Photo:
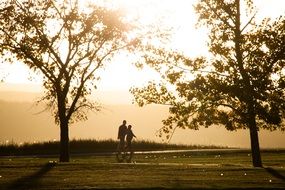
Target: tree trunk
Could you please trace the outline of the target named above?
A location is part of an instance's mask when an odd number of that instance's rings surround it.
[[[235,31],[235,45],[236,57],[240,73],[242,76],[244,89],[246,93],[247,98],[246,103],[248,106],[248,116],[247,120],[248,126],[250,130],[251,150],[252,152],[252,162],[254,167],[262,167],[261,157],[259,145],[258,133],[257,129],[255,116],[256,116],[254,108],[254,103],[253,88],[251,87],[250,78],[244,68],[244,62],[242,48],[242,39],[241,28],[240,30],[241,25],[240,18],[241,18],[240,11],[240,0],[235,0],[235,2],[237,10],[236,16]]]
[[[262,167],[262,164],[260,151],[259,144],[258,133],[256,127],[252,126],[250,129],[250,134],[251,146],[252,158],[252,162],[254,167]]]
[[[254,167],[262,167],[262,164],[260,150],[259,143],[258,132],[256,124],[255,115],[252,108],[251,110],[250,108],[249,115],[249,124],[250,136],[251,146],[252,158],[252,162]]]
[[[64,121],[60,121],[60,160],[58,161],[63,162],[69,162],[70,157],[69,152],[69,137],[68,122]]]

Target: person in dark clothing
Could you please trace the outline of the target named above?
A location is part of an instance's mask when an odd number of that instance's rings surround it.
[[[125,146],[125,138],[127,131],[127,129],[126,122],[127,124],[126,120],[123,120],[123,124],[119,126],[118,134],[118,138],[120,142],[119,143],[119,150],[122,151]]]
[[[131,147],[131,142],[134,136],[136,139],[136,137],[132,131],[131,127],[132,129],[132,127],[133,126],[129,125],[126,132],[126,139],[127,143],[126,144],[126,149],[127,149],[131,150],[132,146]]]

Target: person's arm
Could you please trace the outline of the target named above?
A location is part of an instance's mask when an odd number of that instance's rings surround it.
[[[136,138],[136,137],[132,131],[132,136]]]

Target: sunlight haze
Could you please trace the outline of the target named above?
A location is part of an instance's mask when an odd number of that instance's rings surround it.
[[[96,89],[92,95],[93,99],[103,104],[104,109],[98,113],[90,112],[89,119],[85,122],[81,122],[71,126],[70,133],[70,138],[77,138],[116,139],[117,129],[123,119],[134,125],[134,130],[139,139],[148,139],[158,141],[162,141],[154,134],[162,125],[161,121],[167,117],[168,113],[168,107],[150,105],[140,109],[137,105],[132,105],[132,96],[129,92],[130,88],[136,86],[144,86],[148,81],[160,78],[157,73],[149,68],[138,70],[132,62],[132,58],[122,54],[115,57],[112,63],[108,64],[100,74],[101,79],[98,84]],[[33,74],[26,65],[21,63],[7,64],[1,64],[0,79],[4,76],[4,82],[0,83],[0,142],[13,141],[18,142],[49,140],[58,139],[59,130],[54,121],[49,111],[40,114],[36,114],[44,109],[42,105],[37,107],[32,103],[40,98],[43,91],[41,84],[41,76]],[[172,35],[170,39],[169,46],[173,49],[180,51],[191,57],[203,55],[207,55],[207,34],[205,29],[201,28],[195,28],[197,18],[193,9],[193,4],[196,0],[116,0],[107,2],[119,3],[118,6],[127,13],[140,18],[142,23],[151,24],[160,24],[173,28]],[[250,144],[248,130],[242,130],[235,132],[226,131],[223,127],[213,127],[209,129],[202,129],[198,131],[186,130],[178,130],[171,142],[189,144],[208,144],[237,147],[242,147],[249,148]],[[261,19],[266,16],[270,16],[274,18],[285,14],[285,0],[255,0],[254,2],[257,7],[258,11],[257,17]],[[265,131],[261,131],[260,136],[261,147],[285,147],[284,134],[278,131],[274,132]],[[15,130],[19,133],[15,135]]]
[[[193,7],[193,3],[197,0],[120,0],[116,2],[129,14],[133,14],[140,17],[143,23],[158,23],[163,24],[173,28],[173,34],[169,43],[172,48],[181,51],[190,56],[207,55],[207,44],[206,40],[207,36],[206,31],[195,27],[197,20]],[[141,85],[155,76],[154,72],[147,69],[142,72],[137,70],[134,65],[132,65],[127,57],[121,56],[117,56],[114,62],[108,65],[102,73],[101,76],[102,79],[99,85],[101,90],[118,90],[120,89],[127,90],[131,87],[137,84]],[[40,84],[40,77],[30,72],[28,67],[19,63],[19,64],[8,65],[0,66],[7,71],[5,81],[7,83],[17,83],[22,84],[29,83]],[[258,0],[254,2],[257,7],[258,12],[257,16],[262,19],[265,16],[270,16],[274,18],[279,16],[285,14],[285,0]],[[35,78],[31,82],[30,78]]]

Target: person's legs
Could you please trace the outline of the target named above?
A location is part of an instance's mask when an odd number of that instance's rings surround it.
[[[132,159],[133,155],[132,147],[131,142],[131,140],[127,140],[126,145],[126,149],[127,155],[126,162],[130,163]]]
[[[125,143],[124,138],[121,138],[119,144],[119,150],[121,153],[124,149]]]
[[[125,155],[124,153],[125,149],[125,142],[124,138],[120,138],[120,140],[118,144],[116,157],[118,162],[123,162]]]
[[[126,147],[127,150],[131,151],[131,141],[129,140],[127,140]]]

